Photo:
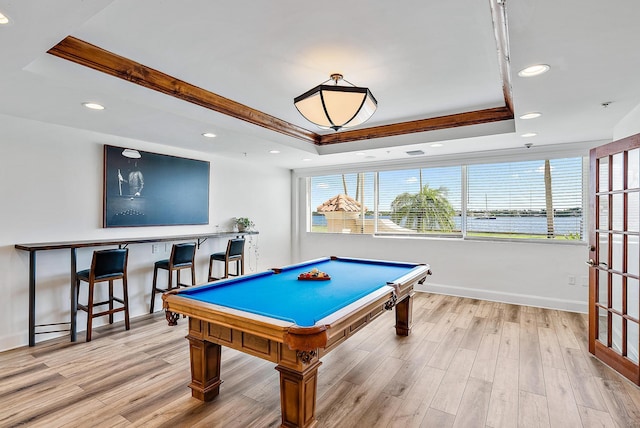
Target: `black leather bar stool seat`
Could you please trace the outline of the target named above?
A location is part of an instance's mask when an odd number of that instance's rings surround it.
[[[237,238],[228,240],[227,250],[224,252],[220,252],[211,254],[209,264],[209,269],[208,280],[211,281],[227,278],[230,276],[235,276],[244,275],[244,251],[245,239],[241,238]],[[213,261],[219,261],[224,263],[225,269],[224,276],[219,278],[213,276]],[[232,262],[236,262],[235,274],[230,273],[229,266]]]
[[[128,249],[110,249],[104,250],[94,251],[90,269],[78,271],[75,276],[75,284],[77,296],[79,296],[80,285],[83,281],[89,284],[87,304],[85,305],[78,303],[77,308],[87,312],[87,319],[86,342],[91,341],[92,335],[92,319],[100,316],[109,315],[109,323],[112,324],[114,319],[113,314],[119,312],[124,312],[125,329],[130,330],[127,279],[127,271]],[[95,283],[109,282],[108,299],[100,302],[94,302],[95,292]],[[123,293],[122,298],[114,297],[114,280],[122,280]],[[95,314],[94,307],[109,304],[109,309]],[[114,302],[120,303],[121,307],[114,307]]]
[[[150,313],[154,313],[155,293],[163,293],[172,289],[182,287],[186,287],[189,285],[180,283],[180,272],[184,269],[191,269],[191,285],[196,285],[195,266],[194,258],[195,260],[196,242],[173,244],[171,254],[169,259],[161,260],[154,263],[154,274],[152,288],[150,308]],[[168,274],[168,283],[167,288],[158,288],[157,283],[158,269],[167,270]],[[176,271],[176,284],[174,288],[173,284],[173,272]]]

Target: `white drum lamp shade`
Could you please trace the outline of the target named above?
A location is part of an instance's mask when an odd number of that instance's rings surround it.
[[[367,121],[377,109],[377,102],[368,88],[352,86],[340,86],[336,84],[342,79],[342,75],[334,74],[330,78],[335,81],[334,85],[321,84],[294,99],[294,104],[300,113],[308,120],[321,128],[337,130],[357,126]]]

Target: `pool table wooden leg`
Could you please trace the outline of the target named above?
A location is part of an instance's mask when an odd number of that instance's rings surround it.
[[[192,380],[189,386],[192,390],[192,397],[196,398],[203,401],[210,401],[219,395],[219,389],[221,382],[220,377],[221,345],[205,341],[192,336],[186,336],[190,344],[190,355]]]
[[[280,390],[282,422],[281,427],[298,427],[311,428],[317,425],[315,414],[317,386],[317,372],[321,362],[317,360],[304,368],[303,372],[281,365],[276,366],[276,370],[280,371]]]
[[[412,313],[413,293],[412,293],[401,301],[397,303],[395,307],[396,315],[396,334],[402,336],[408,336],[411,330],[412,324]]]

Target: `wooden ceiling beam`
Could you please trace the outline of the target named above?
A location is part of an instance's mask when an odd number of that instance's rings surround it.
[[[431,131],[514,119],[508,73],[508,58],[507,47],[504,40],[498,42],[500,67],[503,80],[503,89],[505,100],[505,106],[398,123],[344,131],[321,135],[186,82],[71,36],[67,37],[47,51],[50,54],[110,75],[229,116],[257,125],[276,132],[318,145],[326,145]]]
[[[268,129],[312,143],[317,144],[320,138],[318,134],[305,129],[232,100],[206,90],[136,62],[108,51],[72,36],[68,36],[47,52],[53,55],[110,75],[200,106]]]
[[[413,133],[424,132],[495,122],[513,119],[513,113],[509,108],[505,107],[492,108],[461,113],[400,123],[357,129],[322,135],[318,144],[323,145],[331,144],[402,135]]]

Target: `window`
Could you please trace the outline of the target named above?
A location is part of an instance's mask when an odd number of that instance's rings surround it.
[[[311,225],[311,232],[346,233],[365,233],[370,234],[374,233],[373,222],[374,200],[374,173],[368,172],[311,177],[311,208],[312,212]]]
[[[381,234],[388,233],[412,233],[445,234],[455,233],[459,236],[461,232],[461,166],[455,167],[429,168],[406,170],[385,171],[378,174],[379,185],[378,189],[379,199],[377,232]]]
[[[466,235],[495,237],[581,239],[583,231],[582,192],[582,158],[577,158],[474,165],[468,166],[467,173],[468,180],[467,225]]]
[[[414,235],[524,239],[582,240],[584,232],[583,201],[582,158],[559,159],[405,169],[310,177],[311,232],[374,234],[383,235]]]

